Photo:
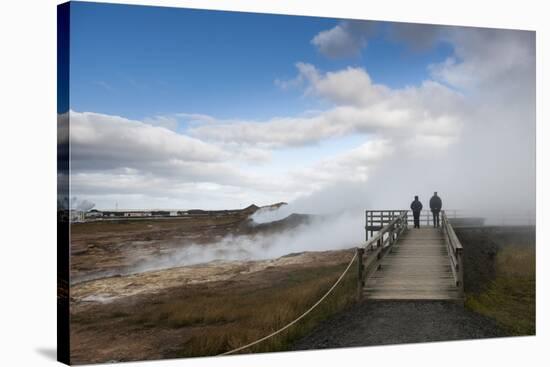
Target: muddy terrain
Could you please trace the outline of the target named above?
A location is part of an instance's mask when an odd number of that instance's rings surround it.
[[[305,253],[266,261],[207,264],[113,278],[105,278],[73,285],[71,296],[71,351],[73,363],[83,363],[151,359],[218,354],[246,343],[260,335],[265,334],[273,322],[272,317],[291,318],[306,307],[320,292],[326,289],[353,254],[350,250],[337,252]],[[306,290],[305,294],[298,289]]]
[[[264,224],[253,224],[247,216],[228,215],[170,219],[101,221],[73,224],[71,234],[72,245],[71,310],[71,348],[72,364],[114,361],[124,361],[218,354],[245,343],[258,336],[266,333],[279,323],[291,319],[305,309],[329,287],[352,257],[354,250],[294,253],[276,259],[224,261],[214,260],[183,266],[158,260],[167,259],[188,260],[180,254],[191,247],[200,252],[227,236],[246,238],[291,230],[309,222],[309,216],[293,215],[283,220]],[[334,300],[318,312],[317,317],[333,312],[349,301],[345,296]],[[285,349],[287,336],[266,344],[260,348]],[[301,328],[294,331],[297,337],[308,329]],[[313,324],[314,318],[303,325]]]
[[[254,224],[247,213],[212,216],[195,216],[171,218],[99,221],[83,223],[75,223],[71,225],[71,285],[93,279],[130,274],[152,268],[164,268],[162,261],[152,261],[172,258],[175,252],[187,248],[191,245],[200,247],[215,243],[228,236],[246,236],[250,238],[254,236],[289,230],[308,223],[310,216],[294,214],[283,220],[264,224]]]

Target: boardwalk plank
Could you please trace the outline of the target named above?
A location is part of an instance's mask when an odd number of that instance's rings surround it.
[[[427,227],[418,229],[408,229],[400,238],[390,253],[381,261],[379,269],[370,277],[366,281],[363,291],[364,296],[369,299],[422,300],[455,300],[460,299],[460,293],[455,283],[443,235],[440,229]]]

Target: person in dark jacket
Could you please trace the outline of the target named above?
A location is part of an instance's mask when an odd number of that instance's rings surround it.
[[[410,206],[411,209],[413,213],[414,223],[414,228],[420,228],[420,214],[423,207],[422,203],[418,200],[418,196],[415,196],[413,201]]]
[[[430,208],[432,212],[433,216],[433,221],[434,227],[439,227],[440,225],[439,214],[441,210],[442,206],[442,202],[441,198],[437,195],[437,192],[434,192],[434,194],[430,200]]]

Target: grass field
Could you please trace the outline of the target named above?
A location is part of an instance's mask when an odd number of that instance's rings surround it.
[[[283,268],[275,267],[245,276],[239,276],[228,281],[215,282],[171,288],[159,294],[136,297],[129,297],[107,304],[82,305],[73,313],[71,322],[75,339],[74,363],[84,363],[112,360],[124,361],[142,359],[206,356],[216,355],[252,342],[282,327],[300,315],[317,301],[333,284],[346,266],[353,253],[349,251],[338,256],[342,260]],[[347,275],[335,290],[317,309],[286,331],[240,353],[281,351],[289,348],[293,342],[307,333],[321,321],[350,305],[356,298],[356,267],[352,266]]]
[[[289,323],[314,304],[329,288],[343,270],[343,266],[331,266],[333,267],[311,269],[307,271],[297,271],[290,273],[284,281],[271,288],[260,289],[244,294],[227,294],[222,297],[211,297],[199,294],[193,296],[193,303],[179,302],[161,307],[158,314],[147,315],[146,319],[152,316],[153,321],[172,327],[179,327],[185,325],[199,325],[206,329],[201,334],[193,337],[182,348],[178,355],[188,357],[192,356],[215,355],[242,346],[265,336]],[[317,309],[284,332],[241,352],[269,352],[285,350],[298,338],[303,336],[322,320],[343,309],[354,301],[356,294],[356,281],[352,269],[347,276],[331,296],[326,299]]]
[[[493,319],[511,335],[534,335],[536,331],[536,299],[535,295],[536,287],[536,251],[533,240],[529,242],[520,240],[501,241],[498,237],[495,241],[496,252],[491,262],[486,267],[492,267],[491,276],[477,280],[484,284],[475,291],[466,293],[466,307]]]

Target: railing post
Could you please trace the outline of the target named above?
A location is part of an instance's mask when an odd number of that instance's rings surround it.
[[[391,253],[393,249],[394,237],[394,227],[392,227],[388,233],[389,235],[389,252]]]
[[[456,255],[458,263],[458,272],[457,276],[459,284],[458,283],[460,297],[463,298],[464,296],[464,279],[463,258],[463,253],[462,248],[457,248],[456,251]]]
[[[357,255],[358,273],[357,294],[357,298],[359,301],[362,299],[364,283],[364,269],[363,260],[364,250],[362,247],[358,247],[357,250]]]
[[[429,220],[429,213],[430,212],[426,211],[426,217],[427,223],[426,221],[427,225],[428,227],[430,225]]]
[[[365,226],[366,238],[366,242],[368,242],[369,237],[368,224],[369,226],[368,217],[368,211],[366,211],[365,214]]]
[[[373,211],[370,211],[370,223],[371,229],[370,233],[371,237],[373,236],[373,232],[372,228],[373,224]]]

